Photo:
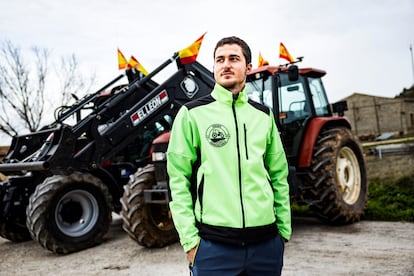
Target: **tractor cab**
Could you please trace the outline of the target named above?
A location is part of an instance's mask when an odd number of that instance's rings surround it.
[[[285,150],[289,160],[294,164],[296,163],[303,135],[311,118],[318,117],[332,116],[332,112],[329,104],[321,78],[327,73],[322,70],[311,68],[305,68],[299,69],[295,64],[288,67],[284,66],[264,66],[253,70],[249,73],[246,84],[250,98],[271,108],[275,115],[275,119],[281,133],[282,139],[285,145]]]

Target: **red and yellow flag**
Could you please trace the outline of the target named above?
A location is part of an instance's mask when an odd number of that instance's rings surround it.
[[[201,46],[202,41],[206,33],[204,33],[204,34],[188,47],[181,50],[178,53],[181,63],[182,65],[187,64],[195,61],[197,57],[199,50]]]
[[[117,49],[118,59],[118,66],[119,70],[121,70],[127,68],[127,65],[128,63],[125,57],[122,52],[121,52],[119,48]]]
[[[265,65],[269,65],[269,62],[266,60],[264,60],[262,55],[260,51],[259,53],[258,62],[258,67],[265,66]]]
[[[130,59],[129,60],[127,65],[127,69],[132,68],[134,68],[145,75],[148,75],[148,71],[141,65],[135,57],[131,55]]]
[[[259,67],[263,66],[263,62],[264,62],[261,52],[259,52],[258,61],[258,67]]]
[[[280,51],[279,58],[282,58],[288,61],[290,62],[288,63],[293,63],[294,61],[294,59],[288,51],[287,49],[281,41],[280,46]]]

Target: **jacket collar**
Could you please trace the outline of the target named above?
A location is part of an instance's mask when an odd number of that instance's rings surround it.
[[[233,93],[220,85],[216,83],[213,90],[211,94],[214,99],[220,102],[226,103],[231,105],[233,101]],[[244,103],[248,101],[248,97],[246,91],[246,85],[241,92],[239,94],[236,101],[236,104],[240,103]]]

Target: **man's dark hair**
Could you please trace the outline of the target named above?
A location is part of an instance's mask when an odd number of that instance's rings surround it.
[[[216,46],[214,50],[214,56],[215,58],[216,49],[220,47],[227,44],[235,44],[240,46],[242,50],[244,56],[246,60],[246,64],[252,63],[251,62],[251,51],[247,43],[243,40],[235,36],[230,36],[232,37],[227,37],[223,38],[217,42]]]

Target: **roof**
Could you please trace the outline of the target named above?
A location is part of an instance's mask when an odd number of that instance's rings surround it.
[[[359,96],[359,97],[363,96],[364,97],[372,97],[386,99],[394,99],[396,98],[386,97],[380,96],[367,94],[355,92],[348,96],[343,99],[346,99]]]
[[[340,100],[345,100],[357,97],[363,97],[380,99],[381,100],[401,102],[414,102],[414,98],[402,97],[387,97],[375,95],[371,95],[362,93],[352,93],[352,94]]]
[[[273,75],[278,71],[280,70],[287,73],[288,67],[284,66],[276,66],[266,65],[268,66],[264,66],[257,68],[254,69],[249,72],[249,75],[254,74],[259,72],[268,71]],[[326,71],[320,69],[309,67],[307,68],[299,68],[299,73],[302,75],[310,77],[323,77],[326,73]]]

